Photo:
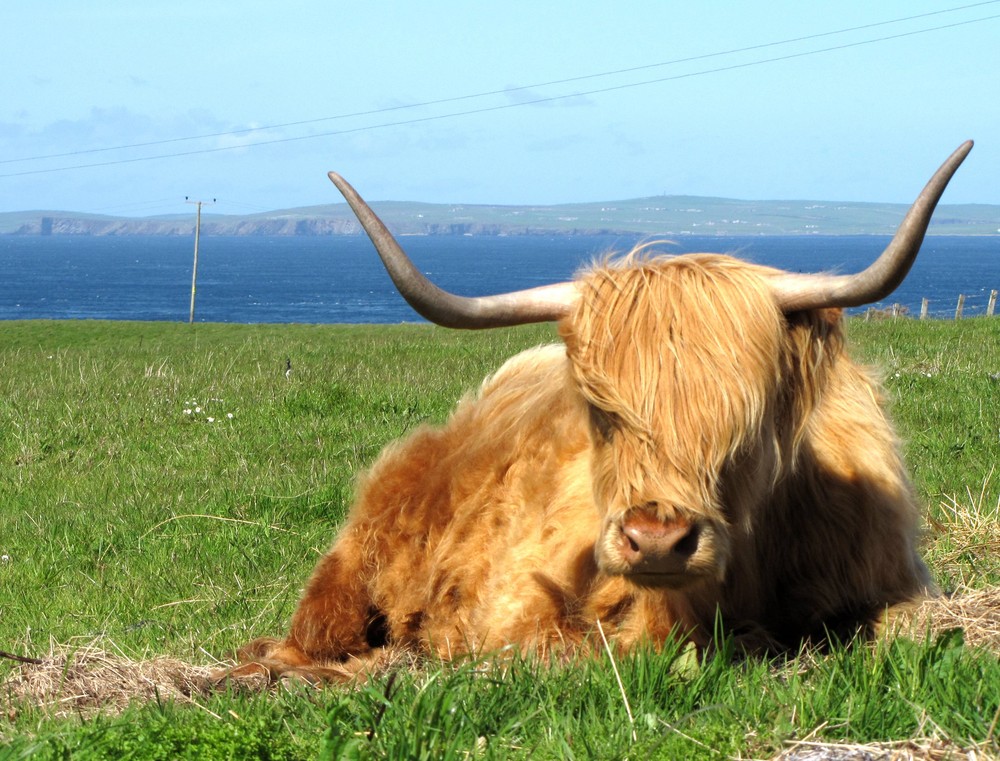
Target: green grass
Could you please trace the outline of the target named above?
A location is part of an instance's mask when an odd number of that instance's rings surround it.
[[[168,655],[204,665],[258,635],[283,633],[302,584],[349,506],[354,476],[389,442],[422,421],[442,421],[456,400],[517,350],[556,337],[551,325],[471,334],[421,326],[261,326],[83,322],[10,322],[0,325],[0,515],[0,574],[0,650],[41,656],[52,645],[106,643],[130,658]],[[546,666],[507,660],[416,669],[351,692],[296,689],[261,695],[221,693],[191,704],[151,701],[116,715],[60,716],[9,697],[2,682],[17,671],[13,662],[0,662],[0,757],[83,758],[311,758],[322,752],[396,758],[619,757],[768,757],[786,740],[807,735],[856,742],[939,735],[961,745],[995,741],[1000,675],[997,658],[947,638],[847,650],[783,665],[718,658],[697,666],[687,654],[638,654],[618,661],[634,725],[607,660]],[[881,367],[909,463],[930,517],[929,562],[942,585],[983,587],[1000,585],[1000,560],[995,553],[968,550],[945,508],[953,498],[995,531],[1000,490],[1000,414],[1000,320],[850,322],[854,354]],[[290,382],[283,377],[286,356],[294,366]]]
[[[851,321],[849,331],[853,352],[858,358],[878,368],[890,395],[890,408],[904,440],[906,459],[925,499],[935,503],[942,495],[961,494],[968,488],[976,491],[1000,460],[1000,320],[978,319],[964,322],[899,320],[880,322]],[[993,504],[1000,490],[1000,473],[996,474],[992,486]]]

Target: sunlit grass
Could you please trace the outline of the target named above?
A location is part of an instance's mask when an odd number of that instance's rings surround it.
[[[518,349],[556,338],[550,325],[473,334],[421,326],[268,326],[79,322],[3,323],[0,345],[0,650],[40,656],[59,646],[106,642],[127,659],[163,654],[206,665],[256,636],[282,633],[314,561],[326,549],[350,502],[353,480],[386,443],[423,422],[441,422],[458,398]],[[766,757],[786,740],[814,736],[862,742],[915,736],[941,738],[967,746],[988,741],[1000,686],[995,658],[963,647],[954,638],[923,645],[904,643],[840,652],[787,665],[717,659],[693,670],[672,668],[673,656],[638,655],[618,661],[635,724],[631,724],[606,659],[553,667],[515,662],[421,668],[348,694],[299,691],[260,695],[218,695],[194,705],[168,702],[136,706],[120,717],[59,719],[21,702],[0,704],[0,740],[13,740],[11,753],[36,749],[44,758],[76,753],[173,757],[205,748],[204,757],[259,757],[265,746],[273,758],[313,757],[323,744],[373,757],[734,757]],[[853,353],[879,367],[928,519],[927,555],[942,587],[982,589],[1000,583],[996,528],[1000,515],[1000,319],[959,322],[851,322]],[[15,673],[15,664],[0,659],[0,680]]]

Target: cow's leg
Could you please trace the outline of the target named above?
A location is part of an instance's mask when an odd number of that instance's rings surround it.
[[[379,612],[374,609],[369,591],[371,581],[364,572],[360,545],[346,534],[318,564],[309,581],[292,620],[290,632],[285,642],[287,647],[297,649],[311,661],[338,661],[367,651],[382,644],[377,634]]]
[[[262,638],[255,640],[240,650],[239,659],[243,664],[229,673],[231,677],[267,672],[272,678],[288,674],[297,674],[305,677],[334,678],[345,670],[336,666],[350,658],[360,657],[385,644],[384,621],[379,611],[373,607],[360,546],[349,531],[345,532],[330,551],[321,560],[314,571],[294,614],[288,636],[284,639]]]

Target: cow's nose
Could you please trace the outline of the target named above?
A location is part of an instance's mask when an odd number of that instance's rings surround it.
[[[687,571],[688,563],[699,547],[702,529],[698,523],[682,519],[664,521],[642,509],[633,509],[626,514],[620,529],[620,549],[623,560],[629,565],[631,574],[658,575],[666,577],[683,575]]]

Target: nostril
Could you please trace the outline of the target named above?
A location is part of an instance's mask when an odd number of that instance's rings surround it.
[[[631,536],[629,532],[620,527],[618,535],[618,547],[624,559],[630,564],[641,562],[643,555],[643,546],[641,542],[641,537]]]
[[[700,530],[698,525],[693,525],[688,532],[673,545],[673,552],[684,558],[690,558],[697,551],[699,543]]]

